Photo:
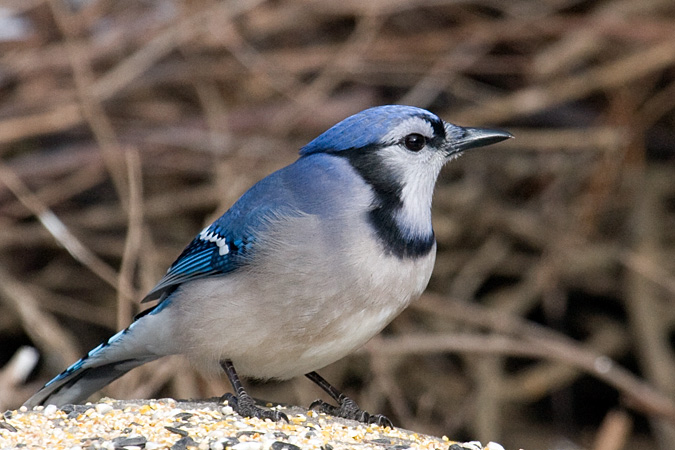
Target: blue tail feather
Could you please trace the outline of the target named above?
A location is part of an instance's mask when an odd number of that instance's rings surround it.
[[[40,390],[23,404],[29,408],[40,405],[53,404],[58,406],[81,403],[94,393],[132,369],[162,356],[134,351],[118,351],[118,347],[123,339],[128,336],[134,324],[130,327],[117,333],[109,339],[90,351],[87,355],[73,364],[50,381]]]

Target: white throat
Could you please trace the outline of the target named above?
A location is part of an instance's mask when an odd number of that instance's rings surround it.
[[[402,208],[395,214],[395,219],[403,231],[408,233],[413,237],[426,237],[432,232],[431,213],[431,207],[434,189],[439,173],[445,162],[445,158],[442,153],[434,150],[423,150],[427,154],[412,154],[403,152],[400,148],[393,147],[381,149],[380,153],[386,166],[397,173],[403,187],[401,194]]]

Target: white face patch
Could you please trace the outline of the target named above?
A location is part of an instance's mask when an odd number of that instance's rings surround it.
[[[396,218],[400,227],[415,236],[427,236],[432,231],[431,224],[431,205],[435,184],[440,171],[447,159],[447,154],[444,150],[435,148],[428,145],[418,152],[409,151],[402,142],[405,136],[414,133],[421,134],[429,140],[434,136],[434,130],[428,121],[418,117],[413,117],[401,123],[383,137],[381,142],[391,144],[378,152],[384,166],[396,173],[402,184],[401,200],[403,204],[401,210],[397,212]]]
[[[431,206],[434,189],[438,175],[446,160],[444,153],[432,148],[426,148],[416,153],[408,151],[400,145],[393,145],[379,151],[385,165],[399,174],[402,185],[401,197],[402,207],[397,213],[396,218],[400,227],[416,236],[427,236],[431,231]]]
[[[434,136],[434,130],[430,123],[425,119],[418,117],[412,117],[407,119],[399,124],[383,136],[380,142],[384,144],[389,144],[401,141],[401,139],[409,134],[415,133],[423,135],[429,139]]]
[[[219,255],[223,256],[229,253],[229,246],[228,246],[225,238],[211,231],[209,231],[209,227],[207,227],[201,231],[199,236],[201,240],[202,240],[214,243],[218,246],[219,250]]]

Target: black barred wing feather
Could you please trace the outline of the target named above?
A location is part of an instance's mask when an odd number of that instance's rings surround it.
[[[249,237],[240,237],[234,238],[229,236],[215,223],[205,229],[188,245],[159,282],[144,298],[143,302],[165,297],[169,294],[179,285],[185,282],[214,275],[224,274],[233,271],[244,263],[244,256],[250,249],[253,239]]]

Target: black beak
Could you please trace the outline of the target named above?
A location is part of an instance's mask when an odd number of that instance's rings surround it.
[[[513,137],[512,133],[500,130],[479,128],[463,127],[462,129],[464,133],[463,136],[456,140],[454,144],[452,153],[460,153],[468,149],[491,145]]]

